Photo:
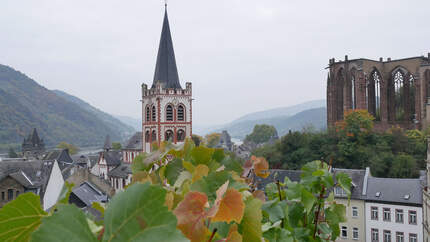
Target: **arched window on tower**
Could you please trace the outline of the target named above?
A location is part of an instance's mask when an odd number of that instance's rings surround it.
[[[150,133],[151,132],[147,131],[145,133],[145,142],[148,143],[150,142]]]
[[[427,84],[427,92],[426,96],[428,100],[429,97],[430,99],[430,70],[426,70],[424,74],[425,80],[426,86]],[[428,102],[427,100],[425,101]]]
[[[167,130],[165,133],[165,141],[173,142],[173,131],[171,130]]]
[[[185,139],[185,131],[181,129],[180,128],[177,132],[177,141],[179,142],[183,142]]]
[[[146,108],[146,121],[149,122],[150,120],[150,108],[148,105]]]
[[[344,90],[344,69],[342,68],[337,72],[336,79],[336,105],[336,119],[338,120],[342,120],[343,118],[343,111],[344,113],[343,107],[344,99],[343,101],[344,95],[343,96]]]
[[[381,101],[380,103],[381,98],[380,94],[381,88],[381,77],[378,71],[375,69],[370,75],[368,82],[367,92],[366,94],[368,102],[368,110],[370,114],[374,116],[376,121],[380,121],[381,119]]]
[[[167,105],[166,110],[166,120],[169,121],[173,121],[173,109],[172,105],[168,104],[170,105]]]
[[[157,141],[157,137],[156,132],[154,129],[152,132],[151,138],[151,142],[153,142]]]
[[[152,106],[152,121],[155,122],[156,120],[156,110],[155,106]]]
[[[185,117],[184,113],[184,109],[183,105],[179,105],[177,113],[177,120],[180,121],[184,121],[184,117]]]
[[[394,116],[396,121],[404,120],[405,116],[404,101],[404,90],[404,74],[399,70],[397,71],[396,71],[393,78],[394,92],[394,104],[395,116]]]
[[[351,109],[356,109],[356,99],[355,82],[355,73],[352,73],[351,76]]]

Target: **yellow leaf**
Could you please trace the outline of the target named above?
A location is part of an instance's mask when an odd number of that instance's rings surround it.
[[[242,242],[242,237],[238,231],[237,224],[233,224],[230,228],[230,229],[227,239],[226,237],[226,242]]]
[[[214,215],[218,212],[219,206],[223,197],[227,190],[229,184],[229,180],[227,180],[216,192],[216,194],[217,196],[213,206],[208,212],[208,216],[211,217],[216,216]]]
[[[264,192],[261,190],[257,190],[252,193],[253,197],[258,199],[262,201],[264,203],[266,199]]]
[[[269,170],[269,165],[265,158],[261,157],[257,157],[253,156],[254,160],[253,161],[254,171],[256,175],[263,178],[267,178],[270,174]]]
[[[220,203],[219,208],[216,214],[212,219],[213,222],[223,221],[229,223],[232,221],[239,223],[241,222],[243,215],[245,206],[242,199],[242,194],[236,190],[232,188],[229,188],[222,199]]]
[[[195,168],[193,175],[192,180],[193,183],[198,180],[202,178],[203,177],[208,175],[209,169],[206,165],[200,164]]]
[[[183,161],[182,163],[184,168],[191,173],[193,173],[195,168],[192,164],[191,162],[187,161]]]
[[[168,208],[169,211],[171,211],[173,207],[174,199],[174,197],[173,192],[168,192],[167,194],[166,192],[165,204]]]

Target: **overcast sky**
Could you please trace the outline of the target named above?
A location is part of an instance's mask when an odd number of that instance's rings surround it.
[[[225,123],[250,112],[291,105],[315,99],[325,98],[326,67],[329,58],[343,59],[346,53],[350,59],[362,57],[369,58],[389,57],[398,58],[425,55],[430,51],[430,1],[397,0],[381,1],[313,0],[170,0],[168,10],[179,74],[183,88],[186,81],[192,81],[194,101],[193,122],[198,125]],[[137,117],[141,117],[140,94],[141,82],[152,83],[164,9],[163,0],[0,0],[0,63],[10,66],[26,74],[48,89],[59,89],[76,96],[109,113]]]

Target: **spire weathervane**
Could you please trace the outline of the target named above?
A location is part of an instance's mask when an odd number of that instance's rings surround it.
[[[165,9],[167,9],[167,0],[164,0],[165,4]]]

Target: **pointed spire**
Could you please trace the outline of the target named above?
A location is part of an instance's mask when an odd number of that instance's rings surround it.
[[[37,132],[36,128],[34,128],[32,133],[31,136],[31,140],[33,144],[38,144],[40,143],[40,139]]]
[[[108,150],[112,149],[112,144],[110,138],[110,137],[108,134],[105,139],[104,147],[103,147],[105,151],[110,151]]]
[[[167,2],[165,5],[165,13],[162,30],[159,47],[154,77],[153,84],[153,88],[157,82],[161,83],[163,88],[181,88],[179,80],[178,74],[172,40],[169,23],[167,11]]]

